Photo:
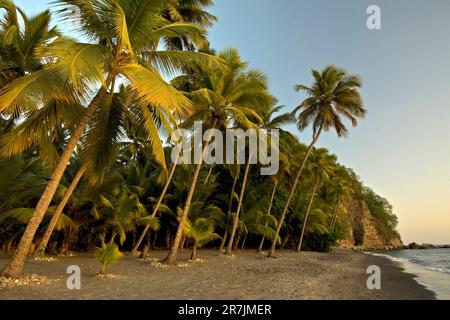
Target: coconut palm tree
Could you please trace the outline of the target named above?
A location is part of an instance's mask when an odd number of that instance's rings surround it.
[[[266,130],[271,130],[275,129],[279,130],[282,125],[288,124],[294,121],[294,117],[290,114],[284,114],[274,117],[274,115],[280,111],[283,107],[281,106],[277,107],[273,107],[276,103],[276,99],[272,97],[272,101],[268,100],[270,104],[270,108],[262,108],[260,111],[263,116],[263,122],[260,124],[260,128]],[[233,247],[234,237],[238,223],[241,208],[247,183],[248,176],[250,167],[252,154],[249,154],[249,158],[245,167],[242,186],[236,213],[234,217],[233,225],[231,230],[231,234],[227,248],[226,254],[230,255]]]
[[[335,200],[334,210],[331,221],[329,226],[330,230],[334,230],[341,205],[346,202],[351,198],[353,191],[349,182],[345,178],[337,177],[332,180],[328,186],[328,189],[332,196]]]
[[[34,257],[40,257],[44,256],[47,245],[54,230],[60,220],[62,214],[65,207],[69,201],[78,184],[86,171],[86,167],[81,167],[76,174],[69,187],[65,193],[64,196],[56,208],[55,212],[53,214],[51,219],[41,240],[37,248],[34,253]]]
[[[158,128],[160,122],[167,132],[171,132],[169,121],[163,119],[164,116],[156,112],[151,115],[141,111],[145,109],[138,106],[131,90],[121,84],[118,93],[114,94],[110,108],[99,109],[95,112],[89,128],[82,139],[81,152],[83,162],[58,206],[34,255],[43,257],[48,242],[58,221],[61,214],[75,189],[83,176],[87,172],[88,180],[92,183],[100,183],[106,173],[110,168],[117,157],[120,143],[128,135],[126,121],[133,121],[137,131],[138,129],[149,146],[150,157],[153,153],[155,159],[164,159],[162,143],[158,135],[154,130],[149,131],[145,128]],[[42,145],[49,139],[43,139],[51,129],[51,123],[62,121],[58,107],[63,108],[65,104],[50,107],[48,111],[44,108],[37,110],[38,115],[32,115],[25,122],[1,139],[7,142],[1,150],[9,155],[13,155],[19,152],[23,152],[25,148],[30,147],[38,138],[42,153],[50,148]],[[72,110],[66,107],[64,110]],[[68,111],[66,115],[71,115]]]
[[[162,16],[173,23],[187,22],[196,24],[204,28],[210,27],[217,21],[217,17],[206,11],[205,8],[215,5],[212,0],[173,0],[168,3],[166,9],[163,11]],[[197,37],[182,37],[166,39],[165,43],[168,48],[179,50],[184,50],[204,49],[208,47],[208,42],[205,34]]]
[[[271,215],[272,211],[273,201],[274,203],[275,196],[277,189],[279,181],[275,178],[271,180],[273,185],[272,191],[267,210],[267,215]],[[258,253],[261,253],[263,249],[264,244],[266,237],[264,234],[261,239],[260,243],[257,250]],[[268,226],[268,220],[266,223],[266,226]]]
[[[150,217],[154,219],[159,211],[160,208],[167,193],[169,187],[171,183],[177,167],[176,163],[174,162],[171,166],[170,170],[163,188],[155,205],[154,205],[152,213]],[[132,251],[132,253],[136,253],[140,246],[145,236],[149,231],[152,228],[151,219],[142,232],[137,242]]]
[[[205,218],[196,218],[193,223],[188,219],[185,226],[185,236],[194,240],[192,253],[190,259],[194,261],[196,258],[197,249],[216,239],[220,238],[219,234],[214,233],[214,224],[209,219]]]
[[[227,248],[225,252],[226,255],[231,255],[231,252],[233,248],[233,244],[237,228],[238,227],[239,217],[241,210],[245,192],[247,184],[248,174],[249,176],[250,165],[252,161],[251,157],[254,156],[250,153],[245,167],[243,179],[237,208],[236,213],[234,214],[232,227]]]
[[[307,149],[295,179],[278,223],[276,234],[279,235],[282,226],[297,186],[309,157],[312,150],[319,139],[322,132],[327,131],[334,128],[339,137],[345,137],[348,131],[341,119],[343,117],[351,121],[352,126],[356,126],[359,118],[364,116],[366,112],[359,90],[362,85],[360,77],[356,75],[349,75],[345,71],[334,66],[326,66],[321,73],[315,70],[311,71],[315,81],[312,87],[301,85],[296,85],[296,90],[305,92],[308,96],[294,111],[295,114],[299,112],[297,122],[297,126],[300,131],[303,131],[312,124],[313,130],[313,136],[312,141]],[[274,238],[268,257],[274,257],[276,242]]]
[[[234,200],[238,197],[235,191],[239,177],[240,173],[240,165],[238,164],[234,164],[232,165],[228,165],[227,168],[229,171],[232,178],[233,176],[233,181],[228,200],[227,211],[227,219],[224,230],[224,234],[222,237],[221,243],[218,250],[219,254],[222,254],[225,244],[226,240],[228,239],[229,227],[230,226],[232,221],[230,221],[231,218],[235,219],[232,216],[232,209]]]
[[[102,266],[99,275],[106,276],[106,270],[107,266],[117,263],[123,256],[119,249],[117,245],[112,241],[105,243],[105,239],[104,234],[101,239],[101,246],[95,249],[95,255],[96,259],[100,262]]]
[[[250,191],[244,201],[242,211],[242,216],[239,222],[239,227],[240,235],[244,233],[244,238],[241,245],[241,249],[244,249],[246,240],[249,234],[271,238],[274,236],[274,229],[276,226],[276,218],[271,214],[266,212],[265,204],[267,201],[267,196],[261,200],[260,195],[264,192],[265,186],[263,185],[259,185]],[[238,239],[236,242],[236,248],[238,245]]]
[[[335,155],[330,155],[327,149],[323,148],[313,149],[308,164],[309,168],[308,169],[312,172],[313,176],[314,183],[309,202],[303,221],[302,229],[299,242],[296,251],[299,252],[301,251],[303,240],[307,225],[309,216],[312,208],[315,197],[323,181],[328,180],[333,173],[336,163],[337,159]]]
[[[173,82],[177,88],[183,88],[194,103],[196,108],[192,120],[196,119],[205,120],[207,128],[214,129],[220,126],[225,128],[231,119],[236,126],[247,128],[256,127],[249,118],[261,119],[255,110],[262,106],[267,105],[267,101],[273,98],[268,94],[267,79],[259,70],[246,70],[247,63],[242,61],[236,50],[230,49],[222,52],[218,55],[221,60],[225,61],[227,68],[223,69],[213,65],[202,65],[187,71],[189,73],[176,78]],[[209,135],[205,140],[193,176],[177,232],[169,254],[162,262],[170,264],[175,262],[177,253],[184,230],[184,226],[186,222],[202,165],[203,160],[206,154],[213,133],[211,130]]]
[[[41,69],[43,65],[42,58],[39,54],[38,48],[46,45],[57,38],[60,34],[57,27],[50,27],[51,18],[51,14],[49,10],[32,17],[27,16],[22,9],[18,8],[12,0],[2,0],[0,3],[0,9],[5,11],[1,20],[0,25],[0,88],[16,79],[24,76],[27,74]]]
[[[168,1],[144,2],[137,0],[117,0],[98,3],[94,6],[92,0],[58,0],[66,19],[75,19],[67,13],[66,6],[76,5],[79,9],[81,26],[80,31],[93,42],[83,43],[66,38],[61,38],[41,50],[42,60],[47,63],[42,69],[26,75],[4,86],[0,94],[0,111],[19,112],[25,108],[32,109],[36,107],[36,102],[57,99],[66,102],[77,101],[88,106],[72,133],[69,141],[25,231],[21,241],[10,263],[6,265],[2,271],[2,276],[17,277],[22,271],[24,260],[36,231],[51,201],[66,167],[85,129],[98,108],[110,107],[113,98],[117,80],[120,76],[127,81],[141,102],[139,106],[147,110],[150,104],[163,112],[183,117],[189,114],[192,105],[188,99],[163,80],[158,71],[172,72],[183,64],[212,62],[208,55],[192,52],[157,51],[153,44],[161,38],[193,34],[200,34],[204,31],[197,25],[186,23],[170,23],[161,17],[161,12]],[[155,128],[148,127],[149,132]],[[90,88],[99,88],[94,91]]]

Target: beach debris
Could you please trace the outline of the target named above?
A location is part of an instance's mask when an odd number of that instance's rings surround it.
[[[106,280],[114,279],[117,280],[126,279],[127,277],[123,275],[109,274],[102,274],[100,273],[95,276],[97,279]]]
[[[59,259],[51,257],[47,257],[43,256],[45,257],[37,257],[32,260],[36,261],[40,261],[51,262],[56,261]]]
[[[151,259],[146,259],[146,261],[150,261],[150,263],[153,267],[158,268],[164,269],[183,268],[187,268],[191,266],[189,263],[185,263],[167,264],[161,263],[159,259],[153,258]]]
[[[69,251],[71,252],[67,252],[65,253],[60,255],[60,256],[67,257],[73,257],[77,256],[77,253],[75,252]]]
[[[44,276],[39,276],[35,274],[31,274],[31,275],[24,276],[16,279],[3,277],[0,277],[0,289],[7,288],[9,288],[21,286],[34,286],[45,285],[50,284],[58,280],[56,279],[49,279],[48,277]]]
[[[198,258],[195,259],[190,261],[193,263],[205,263],[206,261],[206,260]]]

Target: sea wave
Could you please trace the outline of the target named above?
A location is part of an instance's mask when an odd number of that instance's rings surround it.
[[[425,267],[425,269],[432,271],[434,271],[444,273],[450,274],[450,269],[446,268],[432,267]]]
[[[444,300],[450,300],[450,269],[446,267],[449,264],[444,263],[445,267],[439,264],[439,267],[435,266],[424,265],[424,262],[428,262],[426,258],[418,259],[417,257],[407,256],[408,253],[401,257],[390,255],[389,253],[371,252],[364,252],[367,254],[372,256],[383,257],[400,264],[406,273],[413,274],[417,283],[432,291],[436,294],[437,299]],[[393,252],[392,254],[399,255],[399,252]],[[444,261],[440,260],[435,260],[433,261],[447,262],[447,260]]]
[[[378,253],[370,252],[363,252],[366,254],[373,256],[388,258],[390,260],[397,262],[409,262],[409,260],[404,258],[400,258],[391,256],[387,254]]]

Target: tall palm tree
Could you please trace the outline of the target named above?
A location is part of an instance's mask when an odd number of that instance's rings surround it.
[[[252,161],[252,156],[254,156],[250,153],[244,170],[244,174],[242,182],[241,190],[239,195],[239,199],[237,209],[234,215],[232,227],[227,248],[225,252],[226,255],[231,255],[231,252],[233,248],[233,244],[236,232],[238,226],[239,218],[244,198],[244,196],[247,184],[248,174],[249,176],[250,165]]]
[[[102,181],[106,173],[111,167],[118,156],[119,146],[121,142],[128,135],[126,121],[133,121],[136,130],[140,131],[149,146],[150,152],[149,156],[154,155],[154,159],[162,161],[164,158],[164,154],[163,146],[158,134],[160,122],[167,132],[171,132],[170,120],[164,119],[164,115],[154,112],[150,115],[146,112],[141,111],[146,109],[140,107],[131,89],[121,85],[118,92],[114,94],[110,108],[99,109],[95,112],[88,129],[85,133],[80,147],[83,160],[83,164],[78,171],[57,208],[35,253],[35,256],[43,256],[48,242],[63,210],[81,179],[86,172],[90,182],[98,184]],[[150,127],[158,130],[145,130]]]
[[[44,256],[47,245],[53,232],[59,221],[65,207],[69,201],[78,184],[86,171],[86,167],[81,167],[76,174],[69,187],[65,193],[64,196],[58,205],[54,213],[38,246],[34,253],[34,257],[40,257]]]
[[[191,70],[186,74],[174,79],[175,86],[189,92],[188,95],[195,104],[196,111],[191,119],[206,120],[207,128],[215,129],[219,126],[224,127],[232,120],[236,126],[248,128],[256,126],[249,118],[261,119],[255,110],[262,105],[267,105],[267,100],[272,98],[268,93],[267,79],[259,70],[246,70],[247,63],[243,62],[235,49],[222,51],[219,56],[226,64],[227,68],[218,68],[212,65],[203,65]],[[206,137],[198,163],[195,169],[177,232],[169,253],[163,262],[168,264],[175,263],[177,253],[184,230],[184,226],[186,222],[202,165],[203,160],[212,136],[212,130],[210,136]]]
[[[221,243],[218,250],[219,254],[222,254],[225,244],[228,239],[229,228],[230,224],[229,221],[232,216],[231,214],[232,212],[233,204],[234,200],[237,196],[235,192],[240,173],[240,165],[238,164],[228,165],[227,167],[230,173],[233,178],[232,188],[231,188],[228,200],[227,211],[227,219],[224,230],[224,234],[222,237]]]
[[[155,218],[160,209],[169,187],[172,181],[172,179],[175,173],[177,165],[176,162],[172,163],[172,164],[165,183],[163,188],[157,201],[153,208],[153,210],[151,214],[151,218]],[[151,223],[148,223],[142,232],[139,238],[132,251],[132,253],[136,253],[138,250],[144,238],[149,231],[151,227]]]
[[[349,200],[353,191],[349,182],[345,179],[339,177],[335,177],[329,185],[329,192],[331,192],[332,196],[335,200],[334,210],[332,218],[329,226],[330,230],[334,230],[341,205]]]
[[[264,236],[270,238],[274,235],[276,224],[276,218],[266,211],[265,205],[267,196],[261,199],[260,196],[265,188],[264,184],[251,189],[246,197],[243,204],[242,212],[242,216],[239,223],[240,234],[244,234],[244,238],[241,245],[241,249],[244,249],[245,243],[248,235],[252,234],[260,236]],[[237,247],[239,243],[237,239],[235,246]]]
[[[313,138],[306,152],[291,189],[277,226],[276,234],[279,235],[282,226],[297,186],[309,157],[312,150],[319,139],[322,132],[334,128],[339,138],[345,136],[348,131],[340,118],[343,117],[349,120],[353,126],[357,125],[358,118],[364,116],[366,112],[359,90],[362,85],[360,77],[355,75],[348,75],[345,71],[334,66],[328,66],[321,72],[315,70],[311,71],[315,81],[312,87],[301,85],[296,86],[296,91],[304,91],[308,96],[294,111],[294,113],[300,112],[298,116],[297,127],[301,132],[311,125],[313,128]],[[274,257],[276,243],[275,238],[267,257]]]
[[[161,17],[161,12],[168,1],[145,2],[138,0],[118,0],[93,3],[93,0],[57,0],[65,13],[66,6],[76,5],[80,10],[81,32],[94,42],[82,43],[64,37],[42,49],[43,61],[47,63],[44,68],[26,75],[4,86],[0,94],[0,111],[19,112],[25,108],[31,109],[36,106],[36,102],[57,99],[65,101],[81,100],[88,101],[86,110],[73,131],[70,139],[35,210],[12,259],[3,269],[1,274],[10,277],[16,277],[21,273],[25,258],[37,229],[51,201],[66,167],[84,131],[98,107],[110,107],[117,79],[123,76],[140,100],[145,113],[150,104],[169,114],[176,114],[181,117],[189,114],[192,105],[188,99],[163,80],[158,71],[171,72],[185,63],[203,63],[207,60],[212,63],[209,55],[191,52],[157,51],[152,44],[162,38],[193,34],[200,34],[204,31],[198,26],[186,23],[170,23]],[[155,128],[148,127],[149,132]],[[92,91],[96,87],[100,89]]]
[[[299,252],[301,251],[303,240],[307,225],[308,221],[309,215],[311,211],[315,197],[321,185],[324,180],[328,180],[333,173],[337,159],[335,155],[330,155],[327,149],[323,148],[318,149],[313,149],[309,161],[309,169],[313,174],[314,183],[310,199],[303,221],[301,233],[299,242],[296,251]]]
[[[272,97],[272,101],[270,101],[270,108],[264,108],[260,111],[263,117],[263,121],[260,125],[261,129],[270,130],[277,129],[279,130],[282,125],[288,124],[294,121],[294,117],[290,113],[279,115],[275,117],[273,116],[280,111],[283,107],[282,106],[276,107],[272,107],[276,104],[276,99]],[[241,192],[239,198],[238,206],[234,219],[230,237],[226,252],[229,256],[233,247],[234,238],[238,223],[243,200],[247,182],[250,166],[252,154],[249,154],[248,161],[245,168]],[[275,186],[274,190],[277,188]],[[270,215],[270,209],[269,212]]]
[[[271,180],[273,185],[272,191],[267,210],[267,215],[271,215],[272,211],[273,201],[274,203],[275,196],[277,189],[279,181],[275,178]],[[263,249],[264,244],[266,237],[264,234],[261,239],[260,243],[257,250],[258,253],[261,253]],[[268,220],[266,223],[266,226],[268,226]]]

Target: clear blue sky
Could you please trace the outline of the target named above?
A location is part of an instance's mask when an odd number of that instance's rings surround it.
[[[292,89],[296,83],[307,84],[311,83],[310,68],[323,68],[326,64],[335,64],[362,76],[364,83],[363,92],[368,115],[356,129],[352,129],[348,138],[339,140],[332,134],[325,135],[319,144],[336,153],[342,163],[355,169],[367,185],[390,200],[400,220],[400,231],[405,242],[450,243],[450,4],[448,0],[282,0],[216,0],[216,6],[211,10],[220,20],[210,32],[211,45],[217,49],[236,47],[245,59],[268,74],[273,94],[291,110],[303,97]],[[380,5],[382,12],[382,30],[369,31],[366,26],[366,8],[372,4]],[[46,8],[48,1],[15,0],[29,14]],[[310,132],[300,135],[302,142],[309,142]]]

